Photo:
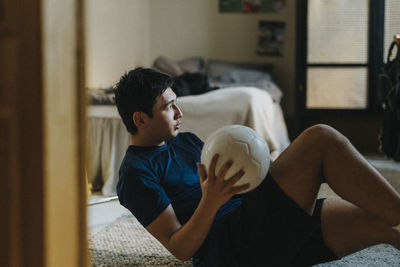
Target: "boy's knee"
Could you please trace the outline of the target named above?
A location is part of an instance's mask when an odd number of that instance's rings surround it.
[[[337,146],[338,145],[347,145],[349,144],[349,140],[342,134],[338,131],[332,127],[324,124],[319,124],[312,126],[306,130],[306,132],[310,137],[315,139],[316,145],[328,146],[331,145]]]

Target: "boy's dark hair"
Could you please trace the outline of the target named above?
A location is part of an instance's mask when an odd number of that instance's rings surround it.
[[[172,79],[167,75],[148,68],[142,68],[140,67],[125,73],[120,79],[115,88],[115,101],[120,115],[129,133],[133,135],[137,133],[137,128],[133,121],[133,113],[137,111],[143,111],[151,118],[153,115],[152,109],[157,99],[165,90],[173,85]]]

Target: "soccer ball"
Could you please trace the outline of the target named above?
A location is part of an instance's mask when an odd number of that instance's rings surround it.
[[[241,169],[243,169],[245,173],[239,181],[234,185],[237,186],[248,183],[250,183],[250,187],[240,192],[243,193],[250,191],[257,187],[263,180],[267,174],[270,166],[270,154],[268,146],[262,137],[252,129],[248,127],[240,125],[230,125],[221,128],[212,133],[206,140],[203,147],[201,155],[201,161],[207,169],[214,154],[219,153],[219,158],[216,165],[215,174],[218,174],[219,169],[229,160],[233,160],[233,164],[225,176],[225,179],[229,179]]]

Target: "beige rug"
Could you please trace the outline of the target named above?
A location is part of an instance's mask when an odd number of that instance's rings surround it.
[[[141,226],[135,218],[130,215],[125,215],[113,223],[105,227],[101,230],[90,236],[89,243],[91,258],[93,266],[99,266],[103,267],[110,266],[191,266],[191,262],[181,262],[175,258],[155,239]],[[400,252],[388,245],[378,245],[361,251],[346,257],[338,261],[317,265],[319,267],[387,267],[400,267]]]
[[[387,179],[398,192],[400,192],[400,162],[396,162],[392,160],[386,160],[381,158],[367,157],[367,158],[372,165]]]
[[[106,226],[97,232],[89,236],[89,249],[93,266],[179,266],[191,266],[191,262],[181,262],[174,257],[152,236],[148,233],[132,215],[126,214],[114,222]]]
[[[93,266],[191,266],[191,262],[181,262],[175,258],[154,238],[141,226],[133,216],[126,214],[114,222],[89,236],[89,247]],[[361,251],[337,261],[329,263],[317,265],[319,267],[379,267],[383,266],[394,267],[400,267],[400,252],[388,245],[379,245]],[[400,192],[400,163],[391,162],[379,159],[370,159],[371,163],[381,172],[396,189]],[[332,198],[339,198],[327,185],[323,185],[321,189],[320,196]]]

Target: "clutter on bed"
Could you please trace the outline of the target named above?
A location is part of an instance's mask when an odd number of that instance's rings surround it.
[[[271,96],[274,102],[280,103],[282,96],[282,92],[273,81],[271,77],[272,65],[255,63],[237,62],[232,62],[213,59],[209,59],[205,71],[206,75],[209,77],[211,85],[222,88],[227,87],[243,87],[243,86],[260,88],[268,92]]]
[[[114,88],[112,87],[107,87],[109,88],[88,89],[87,88],[87,93],[88,103],[91,105],[115,105],[115,101]]]
[[[198,73],[198,72],[202,73],[204,71],[205,61],[200,57],[192,57],[184,59],[180,61],[174,61],[164,56],[159,56],[154,62],[152,67],[157,70],[161,72],[165,73],[173,77],[181,75],[185,73]]]
[[[209,59],[206,61],[200,57],[192,57],[176,62],[164,56],[160,56],[154,61],[153,68],[174,77],[179,83],[183,80],[186,80],[196,76],[194,75],[202,76],[204,80],[208,80],[208,87],[201,90],[197,90],[192,94],[199,94],[197,92],[205,92],[219,88],[246,87],[255,87],[260,88],[268,92],[275,102],[279,103],[282,97],[282,92],[274,82],[271,76],[271,73],[273,68],[271,64],[266,64],[247,62],[237,62],[215,59]],[[181,89],[178,93],[180,95],[187,95],[191,91]]]
[[[217,89],[216,87],[211,87],[208,78],[205,74],[197,72],[195,73],[191,73],[187,72],[174,78],[174,83],[172,89],[178,97],[182,96],[193,95],[197,95],[201,94]]]
[[[173,78],[175,83],[172,89],[179,96],[196,95],[205,93],[220,88],[247,87],[256,87],[267,91],[271,96],[274,102],[280,103],[283,94],[271,77],[271,72],[273,68],[271,64],[266,64],[246,62],[237,62],[215,59],[208,59],[207,62],[201,57],[191,57],[178,61],[174,61],[164,56],[160,56],[153,62],[153,68],[169,75]],[[113,90],[113,86],[106,88],[88,89],[88,102],[92,105],[115,105]]]

